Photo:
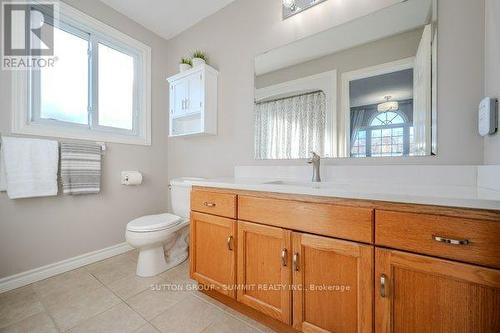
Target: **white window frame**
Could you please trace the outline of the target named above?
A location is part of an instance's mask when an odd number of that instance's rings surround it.
[[[91,52],[92,56],[89,62],[97,63],[97,44],[100,43],[134,57],[134,109],[133,130],[122,129],[98,125],[97,98],[88,99],[93,102],[89,114],[89,125],[84,125],[55,120],[43,119],[39,118],[39,110],[35,109],[33,99],[37,96],[32,93],[37,91],[36,76],[35,71],[12,71],[12,133],[19,134],[75,139],[142,145],[151,145],[151,48],[144,44],[64,3],[59,3],[59,21],[55,26],[69,27],[71,33],[78,35],[74,30],[90,34],[90,40],[91,48],[95,48],[96,52]],[[89,82],[93,81],[89,88],[89,94],[97,97],[97,66],[89,66]]]
[[[339,139],[339,152],[340,156],[349,157],[351,152],[351,130],[350,125],[351,121],[350,116],[350,81],[358,80],[391,73],[414,68],[415,56],[364,68],[343,73],[341,77],[341,105],[340,116]]]

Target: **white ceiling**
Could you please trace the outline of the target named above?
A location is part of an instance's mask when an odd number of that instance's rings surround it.
[[[391,96],[391,99],[398,101],[405,100],[413,98],[413,70],[411,69],[385,74],[357,80],[351,81],[350,92],[350,105],[353,107],[376,104],[384,102],[384,96]]]
[[[200,21],[204,18],[210,16],[235,0],[136,0],[101,0],[101,1],[145,27],[166,39],[170,39]]]
[[[387,37],[423,26],[428,21],[432,0],[409,0],[402,3],[397,4],[366,16],[292,43],[269,51],[256,57],[255,62],[255,75],[260,75],[298,64],[360,45]]]

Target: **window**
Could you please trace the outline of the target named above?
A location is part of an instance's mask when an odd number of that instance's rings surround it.
[[[360,128],[356,131],[353,142],[351,146],[351,157],[364,157],[369,156],[373,157],[404,156],[411,155],[415,150],[413,142],[413,128],[404,115],[397,111],[387,111],[389,112],[376,113],[369,122],[368,126]]]
[[[370,124],[371,130],[371,156],[375,157],[386,156],[402,156],[404,152],[403,146],[404,142],[404,127],[405,121],[399,113],[390,111],[378,114],[373,118]]]
[[[28,89],[20,89],[14,101],[15,109],[13,132],[17,133],[146,145],[150,145],[150,55],[151,51],[149,47],[110,27],[64,4],[60,4],[60,11],[58,19],[54,21],[54,54],[57,58],[54,66],[34,69],[25,74],[15,73],[19,87],[24,86]]]
[[[366,130],[359,130],[361,131],[357,131],[355,138],[353,141],[351,152],[351,156],[354,157],[365,157],[366,155]]]

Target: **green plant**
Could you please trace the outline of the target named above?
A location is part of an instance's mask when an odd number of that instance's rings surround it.
[[[198,50],[193,53],[193,58],[199,58],[204,60],[207,61],[207,58],[205,54],[201,51]]]
[[[181,58],[181,59],[180,63],[183,64],[187,64],[192,66],[192,62],[190,58]]]

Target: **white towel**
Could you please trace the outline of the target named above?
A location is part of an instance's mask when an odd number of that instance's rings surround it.
[[[2,148],[4,160],[7,192],[9,198],[13,199],[44,196],[50,196],[57,195],[58,151],[58,141],[9,137],[2,137]]]

